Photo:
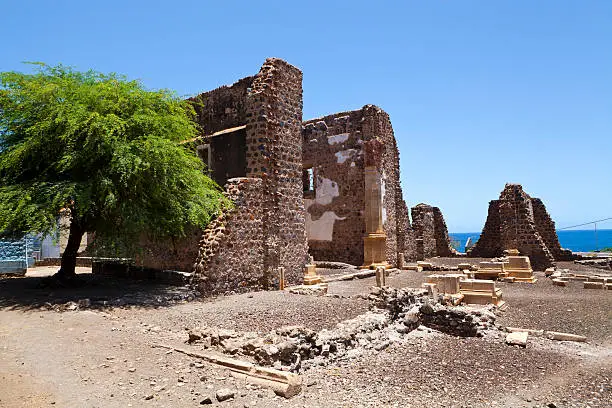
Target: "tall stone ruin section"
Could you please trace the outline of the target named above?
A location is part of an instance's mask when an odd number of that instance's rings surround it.
[[[545,207],[540,199],[530,197],[519,184],[507,184],[497,200],[492,200],[489,204],[488,216],[483,230],[479,239],[468,252],[468,256],[475,257],[486,257],[491,258],[501,256],[505,250],[517,249],[521,255],[529,256],[532,266],[540,270],[554,265],[554,260],[568,260],[572,258],[571,251],[561,249],[556,233],[554,223],[547,212]]]
[[[386,256],[389,263],[396,266],[399,253],[405,253],[406,259],[412,258],[411,232],[408,211],[403,198],[399,176],[399,153],[389,115],[377,106],[367,105],[359,110],[338,113],[306,121],[302,124],[304,197],[306,212],[306,227],[310,254],[317,260],[341,261],[355,265],[362,265],[364,261],[364,249],[363,240],[366,234],[365,205],[365,180],[364,143],[376,139],[382,141],[383,147],[380,169],[382,176],[383,204],[383,226],[386,236]]]
[[[253,82],[248,95],[246,139],[247,147],[247,176],[262,179],[263,201],[264,269],[269,271],[279,267],[285,268],[285,277],[289,283],[298,283],[303,276],[303,268],[307,260],[308,252],[305,227],[305,215],[302,182],[302,138],[301,133],[303,98],[302,93],[302,74],[300,70],[279,59],[268,59]]]
[[[438,207],[433,207],[424,203],[420,203],[411,209],[412,219],[412,226],[414,233],[416,259],[420,260],[437,256],[446,257],[454,256],[458,253],[451,245],[446,224],[441,211]]]
[[[212,293],[278,287],[279,268],[283,268],[287,284],[300,283],[308,254],[305,227],[305,215],[302,193],[302,74],[300,70],[280,59],[268,58],[257,75],[241,79],[231,86],[223,86],[190,99],[196,110],[198,124],[204,133],[193,142],[199,156],[207,165],[210,176],[227,189],[225,193],[234,203],[234,208],[224,212],[203,231],[197,231],[181,242],[150,244],[141,260],[146,267],[194,271],[194,283],[207,293]]]

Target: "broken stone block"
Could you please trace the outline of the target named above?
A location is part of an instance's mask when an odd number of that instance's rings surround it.
[[[537,281],[534,277],[529,257],[525,256],[508,256],[506,262],[504,262],[504,271],[506,274],[506,276],[514,278],[514,282],[519,282],[534,283]]]
[[[480,262],[478,270],[473,272],[475,279],[496,279],[507,276],[507,275],[504,269],[504,262]]]
[[[314,264],[307,264],[304,268],[304,277],[303,284],[306,285],[312,285],[319,284],[322,282],[322,278],[316,272],[316,265]]]
[[[426,290],[427,289],[428,296],[436,300],[438,299],[438,294],[439,294],[437,286],[435,283],[423,283],[422,287],[423,286]]]
[[[564,287],[567,286],[567,281],[565,280],[560,279],[556,278],[557,279],[553,279],[552,282],[554,286],[560,286]]]
[[[438,289],[440,293],[451,294],[458,294],[460,289],[460,280],[465,278],[463,274],[444,274],[440,275],[436,274],[432,274],[427,277],[427,283],[431,283],[436,284]]]
[[[411,264],[409,265],[405,265],[404,268],[406,270],[411,270],[417,272],[422,272],[423,270],[422,266]]]
[[[216,393],[216,397],[219,402],[222,402],[234,397],[236,391],[225,388],[221,389],[219,389]]]
[[[471,279],[464,279],[460,281],[460,293],[464,296],[463,303],[474,304],[492,304],[501,307],[506,303],[502,299],[502,293],[501,289],[495,287],[495,282],[491,280]]]
[[[527,332],[511,332],[513,333],[508,333],[505,340],[507,344],[512,345],[517,345],[521,347],[526,347],[527,342],[528,334]]]
[[[584,284],[584,289],[603,289],[605,288],[605,284],[601,282],[593,282],[585,281]]]

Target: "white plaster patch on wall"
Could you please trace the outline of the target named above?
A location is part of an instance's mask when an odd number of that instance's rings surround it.
[[[329,136],[327,137],[329,146],[330,145],[342,143],[343,143],[348,140],[348,139],[350,135],[349,133],[341,133],[343,134],[338,134]]]
[[[333,229],[336,220],[343,220],[347,217],[339,217],[332,211],[327,211],[322,214],[322,216],[316,220],[312,220],[311,214],[307,212],[306,219],[306,231],[308,240],[329,241],[333,241]]]
[[[330,179],[322,177],[317,177],[316,193],[316,203],[322,205],[327,205],[331,204],[334,198],[339,196],[339,187],[337,183]]]
[[[344,150],[336,152],[335,155],[337,158],[337,162],[341,164],[345,162],[346,160],[351,159],[359,152],[357,149],[346,149],[348,150]]]

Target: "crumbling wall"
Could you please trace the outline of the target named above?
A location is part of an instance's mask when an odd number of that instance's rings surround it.
[[[196,112],[196,121],[200,127],[203,135],[208,135],[222,130],[239,126],[246,124],[247,120],[247,98],[249,89],[253,82],[255,77],[251,76],[242,79],[230,86],[223,86],[188,99],[192,104]]]
[[[555,258],[553,253],[562,254],[554,228],[554,224],[547,213],[541,200],[532,198],[524,192],[521,185],[507,183],[499,199],[491,202],[486,223],[480,238],[468,252],[468,256],[479,257],[495,257],[503,255],[503,250],[516,249],[523,255],[529,256],[533,267],[540,270],[553,265]]]
[[[301,131],[302,109],[302,74],[298,69],[279,59],[269,58],[256,76],[243,79],[228,87],[221,87],[193,98],[203,135],[192,143],[196,145],[211,143],[222,147],[226,143],[242,152],[229,152],[233,154],[244,154],[244,172],[247,177],[232,178],[228,181],[226,194],[235,201],[236,207],[231,213],[221,214],[205,231],[176,244],[189,250],[170,252],[167,242],[152,243],[145,263],[146,267],[162,267],[195,272],[194,280],[204,292],[218,292],[255,287],[270,287],[278,284],[278,268],[283,266],[287,283],[299,283],[303,275],[303,267],[307,259],[307,247],[302,189],[302,144]],[[237,172],[242,173],[242,166],[237,159],[230,165],[224,164],[222,174],[211,173],[217,183]],[[218,148],[211,155],[213,160],[222,149]],[[232,156],[222,155],[223,160],[231,160]]]
[[[498,256],[503,253],[500,229],[501,224],[499,207],[500,205],[500,200],[493,200],[489,202],[488,213],[483,230],[477,242],[469,249],[467,251],[468,256],[477,257],[492,258]]]
[[[387,262],[397,264],[397,253],[409,246],[405,241],[406,232],[411,228],[403,202],[399,178],[399,155],[389,115],[374,105],[367,105],[359,110],[334,114],[304,122],[302,126],[303,148],[303,170],[312,169],[314,180],[314,191],[305,191],[304,197],[309,250],[314,259],[340,261],[356,265],[363,264],[363,239],[365,235],[365,192],[363,143],[378,137],[384,145],[381,173],[383,174],[383,223],[387,239]]]
[[[198,244],[202,235],[202,229],[198,228],[192,228],[186,232],[186,237],[171,239],[157,239],[144,235],[141,236],[139,244],[139,252],[135,255],[136,265],[143,266],[147,268],[159,270],[174,270],[186,272],[191,271],[194,265],[194,261],[198,254]],[[93,253],[97,255],[109,255],[102,252],[97,252],[94,246]]]
[[[456,251],[451,245],[450,238],[448,234],[447,226],[443,217],[441,210],[437,207],[433,207],[434,225],[434,235],[436,243],[436,252],[437,256],[448,257],[456,255]]]
[[[451,245],[446,225],[441,210],[437,207],[433,207],[424,203],[420,203],[411,209],[414,234],[415,240],[419,240],[416,249],[416,258],[419,260],[432,257],[439,256],[447,257],[456,255],[456,251]]]
[[[262,180],[257,178],[235,178],[229,180],[226,186],[226,196],[234,202],[235,207],[225,212],[212,222],[201,236],[195,267],[194,283],[207,293],[214,293],[244,290],[263,287],[267,287],[268,282],[265,278],[264,261],[263,210],[262,205],[263,199]]]
[[[403,252],[405,261],[417,261],[416,251],[416,247],[414,230],[410,222],[410,217],[409,210],[401,194],[397,198],[396,206],[398,213],[397,231],[398,239],[398,254]]]
[[[418,239],[420,244],[417,256],[418,260],[436,256],[437,249],[435,233],[435,228],[433,207],[423,203],[421,203],[411,208],[412,221],[412,225],[415,232],[415,238]]]
[[[249,177],[261,178],[263,193],[264,263],[268,276],[274,268],[285,267],[285,276],[288,283],[299,283],[303,276],[303,267],[307,261],[308,251],[305,228],[305,215],[302,184],[302,138],[301,134],[302,112],[302,74],[300,70],[280,59],[270,58],[264,64],[252,84],[248,94],[247,115],[247,173]]]
[[[547,247],[551,252],[555,261],[568,261],[573,260],[572,251],[561,248],[556,231],[554,222],[549,215],[541,199],[532,197],[531,202],[533,210],[534,219],[537,231],[539,232]]]

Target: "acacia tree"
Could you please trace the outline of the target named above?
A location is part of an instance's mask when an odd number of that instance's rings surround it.
[[[104,74],[92,71],[79,72],[67,67],[38,64],[34,73],[0,72],[0,231],[6,235],[31,232],[47,234],[55,229],[61,212],[70,218],[69,237],[57,276],[61,278],[74,277],[76,257],[83,235],[87,232],[95,232],[96,240],[131,240],[145,232],[155,238],[183,236],[189,226],[204,226],[225,202],[217,185],[203,173],[203,163],[180,142],[197,136],[192,107],[167,90],[148,91],[140,83],[115,74]]]

